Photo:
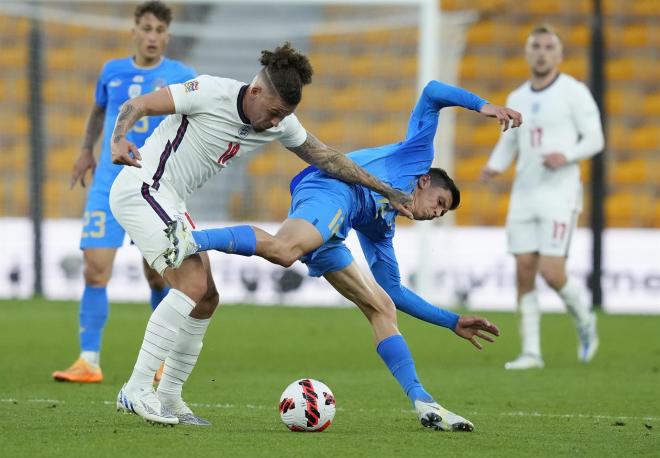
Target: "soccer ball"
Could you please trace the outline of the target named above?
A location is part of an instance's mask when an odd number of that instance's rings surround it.
[[[331,390],[323,383],[313,379],[300,379],[290,384],[284,391],[280,398],[279,407],[280,416],[285,425],[292,431],[301,432],[320,432],[330,426],[335,414],[336,409],[334,396]]]

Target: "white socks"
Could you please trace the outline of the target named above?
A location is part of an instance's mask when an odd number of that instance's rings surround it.
[[[132,390],[142,389],[151,390],[154,376],[161,364],[167,357],[175,343],[177,335],[195,304],[190,298],[180,291],[171,289],[152,314],[149,320],[141,348],[132,374],[127,384],[127,389]]]
[[[83,351],[80,353],[80,357],[88,363],[94,366],[99,367],[100,363],[100,352],[90,351]]]
[[[568,310],[574,318],[579,326],[589,322],[590,314],[590,307],[582,300],[581,291],[578,285],[574,280],[569,279],[558,293],[564,302]]]
[[[540,342],[540,313],[536,289],[520,297],[519,306],[521,315],[520,328],[520,332],[522,340],[522,353],[541,357]]]
[[[186,381],[194,368],[203,345],[202,341],[211,319],[198,319],[188,316],[184,322],[177,336],[174,344],[165,361],[165,365],[162,378],[159,384],[157,392],[160,399],[170,404],[180,402],[183,385]]]

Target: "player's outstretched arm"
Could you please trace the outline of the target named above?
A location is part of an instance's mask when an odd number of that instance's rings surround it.
[[[315,166],[330,175],[348,183],[362,185],[371,189],[386,197],[393,208],[404,216],[412,218],[410,209],[412,202],[412,196],[408,194],[393,188],[372,175],[343,154],[329,147],[319,140],[312,134],[308,132],[306,141],[300,146],[287,148],[306,162]]]
[[[172,114],[175,112],[175,107],[169,88],[166,87],[156,91],[130,100],[124,103],[120,110],[111,139],[111,143],[112,163],[141,167],[141,164],[138,162],[141,158],[139,151],[135,144],[126,140],[125,135],[132,128],[136,122],[144,116]]]
[[[500,332],[497,326],[493,324],[485,318],[474,316],[460,316],[455,328],[454,331],[457,335],[468,340],[477,348],[481,350],[483,347],[477,337],[489,342],[494,342],[494,337],[499,336]]]
[[[88,170],[91,172],[91,176],[93,176],[96,168],[96,160],[93,153],[94,146],[102,132],[105,118],[105,109],[95,103],[88,117],[83,144],[79,155],[74,163],[70,181],[70,188],[73,188],[78,180],[83,188],[86,186],[85,177]]]

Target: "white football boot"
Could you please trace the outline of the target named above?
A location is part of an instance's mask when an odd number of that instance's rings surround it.
[[[181,398],[176,402],[168,402],[164,396],[157,394],[163,406],[170,412],[178,418],[180,425],[207,426],[211,426],[210,422],[200,417],[196,416],[183,400]]]
[[[591,361],[597,352],[599,345],[599,340],[596,327],[596,316],[592,311],[589,315],[589,320],[585,323],[577,327],[579,340],[578,351],[578,360],[582,362],[587,363]]]
[[[504,367],[507,370],[517,370],[536,369],[534,368],[542,369],[544,365],[543,359],[539,356],[531,354],[525,354],[523,353],[514,360],[506,363]]]
[[[470,432],[474,430],[474,425],[466,419],[454,413],[447,410],[435,402],[426,402],[418,400],[415,403],[415,407],[419,420],[424,427],[430,428],[441,431],[459,431]]]
[[[148,422],[166,425],[174,425],[179,423],[179,418],[173,414],[165,407],[161,403],[153,390],[141,390],[137,392],[132,392],[126,389],[126,384],[124,384],[117,397],[116,405],[117,411],[138,415],[143,418]]]
[[[193,235],[187,228],[182,218],[178,215],[174,220],[168,223],[167,227],[164,231],[171,244],[164,253],[165,260],[167,265],[172,268],[179,268],[184,259],[193,254],[197,253],[199,246],[195,241]]]

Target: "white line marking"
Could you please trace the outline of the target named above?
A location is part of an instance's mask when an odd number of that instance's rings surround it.
[[[579,418],[592,419],[621,420],[638,420],[659,421],[660,417],[656,416],[635,416],[571,413],[557,414],[537,412],[525,412],[521,411],[513,412],[490,413],[471,411],[468,415],[478,416],[499,415],[497,416],[518,417],[557,418]],[[262,405],[245,404],[245,405],[214,403],[187,403],[192,407],[198,407],[210,409],[239,409],[262,410],[270,410],[277,411],[277,405],[270,406]],[[0,398],[0,403],[19,403],[23,402],[36,403],[48,403],[65,404],[67,401],[52,399],[31,399],[21,400],[13,398]],[[91,404],[115,405],[115,401],[109,401],[90,401]],[[385,409],[348,409],[360,412],[375,412],[382,411]],[[387,410],[395,412],[410,413],[411,409],[399,409],[393,408]],[[341,411],[346,409],[338,406],[337,410]]]

